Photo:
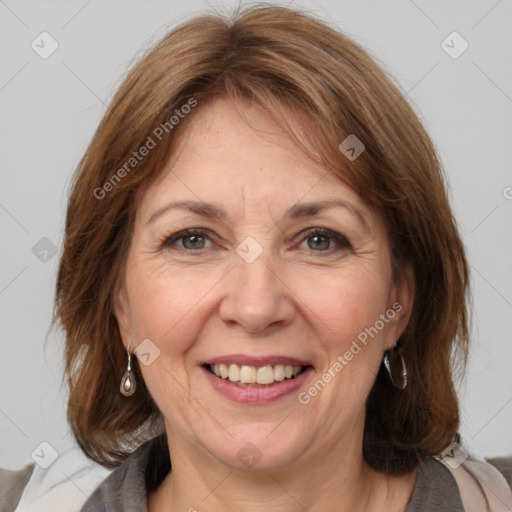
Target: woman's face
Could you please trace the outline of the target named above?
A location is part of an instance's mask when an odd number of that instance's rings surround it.
[[[360,452],[366,400],[381,363],[384,350],[392,348],[405,327],[411,307],[411,289],[405,283],[399,287],[392,284],[389,248],[382,222],[340,178],[306,159],[263,111],[245,104],[244,112],[258,132],[247,125],[229,100],[219,99],[195,113],[175,157],[158,180],[141,196],[125,272],[116,295],[116,313],[125,346],[132,350],[144,340],[149,365],[140,364],[145,383],[165,419],[170,446],[187,447],[231,467],[281,467],[354,449]]]

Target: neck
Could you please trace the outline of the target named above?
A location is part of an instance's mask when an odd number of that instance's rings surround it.
[[[172,470],[154,494],[150,496],[149,510],[169,510],[231,512],[255,512],[260,510],[287,512],[302,510],[317,512],[335,509],[340,512],[377,511],[392,509],[398,512],[405,509],[414,486],[415,472],[400,478],[375,471],[362,460],[361,443],[340,441],[337,446],[320,451],[316,450],[313,455],[305,455],[289,466],[277,468],[242,470],[233,469],[223,464],[200,448],[187,444],[185,440],[175,437],[168,431],[167,435],[172,466]]]

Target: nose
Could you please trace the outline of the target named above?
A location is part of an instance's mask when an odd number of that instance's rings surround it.
[[[227,292],[220,306],[220,317],[224,322],[233,326],[237,326],[252,334],[264,334],[287,325],[293,320],[295,313],[293,294],[275,265],[272,265],[271,258],[267,258],[264,253],[251,263],[248,263],[241,258],[236,261],[235,267],[228,275]]]

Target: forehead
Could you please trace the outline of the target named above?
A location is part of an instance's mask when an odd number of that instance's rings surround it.
[[[357,194],[338,176],[307,157],[265,110],[246,102],[237,106],[233,101],[227,98],[219,98],[199,108],[184,126],[173,152],[159,178],[145,193],[140,206],[144,217],[151,213],[150,209],[172,199],[224,203],[227,209],[235,209],[243,198],[244,205],[281,205],[288,207],[302,199],[311,200],[340,197],[362,208],[363,204]],[[309,121],[304,115],[298,122],[304,123],[301,128],[307,130]]]

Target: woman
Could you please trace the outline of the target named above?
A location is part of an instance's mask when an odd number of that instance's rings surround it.
[[[351,40],[309,16],[286,8],[256,7],[243,12],[232,23],[210,15],[193,19],[168,34],[136,65],[118,91],[77,171],[68,207],[65,244],[58,275],[55,318],[67,333],[66,360],[70,392],[68,414],[76,439],[88,457],[115,470],[87,501],[82,510],[245,510],[407,510],[463,510],[469,503],[482,508],[505,506],[508,491],[499,474],[489,469],[492,483],[475,480],[462,465],[458,474],[435,458],[448,448],[453,460],[463,460],[458,434],[459,410],[452,379],[454,364],[464,364],[468,339],[468,270],[464,250],[446,197],[443,176],[429,137],[399,91],[364,51]]]

